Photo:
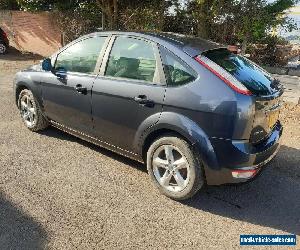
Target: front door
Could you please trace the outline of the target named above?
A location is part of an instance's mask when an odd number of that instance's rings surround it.
[[[134,151],[133,144],[138,130],[146,124],[148,127],[157,122],[162,111],[162,107],[165,91],[165,87],[162,83],[162,69],[160,62],[159,54],[156,45],[150,42],[131,37],[125,37],[119,36],[113,41],[113,45],[111,51],[107,51],[105,58],[107,63],[102,66],[101,73],[94,82],[92,94],[92,110],[95,136],[106,142],[125,150]]]
[[[99,37],[95,36],[84,39],[69,46],[57,55],[54,67],[53,72],[44,72],[41,80],[43,101],[45,113],[50,119],[76,130],[83,132],[89,133],[92,129],[91,104],[91,94],[92,86],[97,74],[96,73],[99,63],[101,51],[105,50],[105,46],[107,37]]]

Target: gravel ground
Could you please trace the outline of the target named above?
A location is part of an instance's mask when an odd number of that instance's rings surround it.
[[[281,149],[278,155],[258,178],[247,184],[235,186],[229,185],[205,188],[191,200],[184,202],[176,202],[159,194],[150,182],[145,166],[95,146],[52,128],[40,133],[32,133],[23,126],[12,96],[12,81],[15,71],[34,63],[29,56],[7,56],[0,57],[0,223],[0,249],[127,249],[131,248],[152,249],[239,249],[239,234],[280,234],[293,233],[300,236],[300,105],[286,104],[282,114],[282,120],[285,126]],[[300,248],[299,239],[296,249]]]

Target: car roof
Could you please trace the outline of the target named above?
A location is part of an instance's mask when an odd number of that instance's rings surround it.
[[[205,51],[219,48],[224,47],[223,45],[216,43],[212,41],[208,40],[198,37],[187,35],[179,34],[177,33],[165,32],[163,33],[153,33],[152,35],[170,43],[171,43],[181,48],[183,51],[192,56],[195,56],[200,54]]]
[[[220,48],[225,48],[225,46],[212,41],[203,39],[199,37],[192,36],[175,33],[167,32],[136,32],[114,31],[102,31],[100,32],[92,33],[99,35],[99,34],[116,35],[123,35],[134,36],[143,38],[151,40],[158,43],[162,45],[170,44],[174,46],[179,49],[183,50],[184,52],[192,57],[196,56],[200,54],[205,51]]]

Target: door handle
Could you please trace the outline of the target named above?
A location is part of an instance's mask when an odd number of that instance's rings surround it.
[[[82,85],[81,84],[77,84],[75,87],[75,89],[78,93],[86,95],[87,93],[87,88],[86,87],[82,87]]]
[[[141,105],[148,107],[153,107],[155,103],[154,102],[154,101],[147,98],[148,97],[144,95],[140,95],[135,97],[134,96],[134,101],[140,104]]]

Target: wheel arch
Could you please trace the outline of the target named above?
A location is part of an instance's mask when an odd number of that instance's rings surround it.
[[[189,142],[200,156],[205,166],[207,166],[213,169],[218,169],[219,167],[216,154],[207,134],[200,128],[200,126],[187,117],[183,116],[183,115],[171,112],[163,112],[158,122],[147,130],[141,137],[139,143],[138,148],[140,149],[139,153],[145,161],[145,155],[150,146],[157,138],[162,136],[166,134],[173,134]]]
[[[143,143],[142,148],[142,156],[145,163],[146,159],[147,152],[152,143],[159,138],[163,136],[172,135],[183,139],[187,141],[188,141],[188,139],[178,132],[174,130],[165,128],[162,128],[155,130],[148,134]]]
[[[41,91],[38,85],[35,82],[34,84],[33,80],[29,77],[25,79],[24,80],[24,76],[20,76],[19,73],[16,76],[14,87],[15,101],[15,102],[18,107],[18,102],[19,96],[22,90],[26,89],[30,90],[33,94],[35,98],[38,102],[41,108],[43,109],[43,104],[41,95]]]
[[[15,102],[18,107],[18,102],[19,96],[22,90],[26,89],[31,90],[25,83],[20,83],[16,85],[15,90]]]

